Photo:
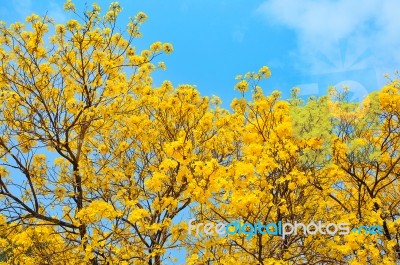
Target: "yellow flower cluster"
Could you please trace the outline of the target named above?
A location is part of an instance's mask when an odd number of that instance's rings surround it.
[[[394,264],[399,245],[396,239],[400,225],[398,211],[400,160],[399,81],[395,80],[357,106],[345,100],[342,93],[349,93],[333,88],[326,95],[303,102],[299,97],[299,89],[292,89],[292,99],[282,100],[280,90],[265,94],[260,86],[262,80],[271,76],[270,68],[264,66],[258,71],[238,76],[235,88],[242,96],[231,101],[231,110],[223,109],[220,98],[202,96],[195,86],[184,84],[175,86],[167,80],[156,88],[151,73],[166,66],[155,58],[160,54],[174,52],[171,43],[154,42],[147,49],[139,50],[133,46],[133,37],[140,37],[140,26],[148,17],[141,11],[128,23],[128,34],[116,32],[116,21],[123,8],[113,1],[104,17],[100,17],[100,7],[95,5],[82,16],[59,25],[36,15],[29,16],[26,21],[32,25],[28,30],[18,23],[10,25],[0,24],[0,209],[0,259],[9,264],[160,264],[163,260],[174,260],[168,257],[168,250],[184,246],[187,252],[186,264],[316,264],[321,263]],[[280,237],[260,233],[248,240],[239,234],[230,237],[221,237],[204,234],[197,238],[188,236],[188,227],[177,220],[188,213],[195,216],[200,222],[237,219],[251,223],[287,220],[305,223],[314,221],[347,222],[355,226],[375,224],[385,227],[383,234],[316,235],[305,237],[300,234],[290,236],[283,242]],[[64,6],[67,11],[76,12],[74,4],[68,0]],[[51,43],[44,40],[51,33]]]

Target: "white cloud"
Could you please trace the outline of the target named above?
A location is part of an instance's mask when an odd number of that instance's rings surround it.
[[[263,15],[270,25],[283,25],[294,30],[297,34],[298,50],[294,52],[296,58],[300,61],[302,66],[306,65],[308,69],[316,73],[382,67],[398,68],[400,63],[400,21],[397,17],[400,13],[400,2],[396,0],[323,0],[319,1],[311,0],[267,0],[257,8],[257,12]]]

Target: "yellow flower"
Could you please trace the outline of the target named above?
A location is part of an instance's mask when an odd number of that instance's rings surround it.
[[[259,75],[260,74],[265,78],[269,78],[271,76],[271,72],[269,68],[267,66],[263,66],[259,71]]]
[[[148,17],[144,12],[139,12],[136,16],[137,21],[140,23],[142,23],[146,21]]]
[[[76,11],[75,5],[73,4],[71,0],[67,0],[64,5],[64,10],[74,12]]]
[[[102,145],[98,147],[98,149],[99,153],[104,155],[105,154],[109,151],[109,149],[106,145]]]
[[[172,44],[168,43],[164,43],[163,46],[163,50],[166,51],[164,52],[168,54],[172,53],[173,49],[173,48]]]
[[[67,23],[67,27],[70,31],[71,30],[77,29],[77,28],[79,24],[77,20],[72,19],[68,21]]]
[[[131,223],[134,223],[143,218],[148,216],[150,214],[144,209],[134,209],[136,210],[132,211],[128,219]]]
[[[56,33],[62,35],[66,34],[65,33],[65,26],[61,24],[57,25],[56,26]]]
[[[296,187],[295,183],[294,182],[290,182],[288,185],[288,187],[290,190],[294,190]]]
[[[56,187],[54,190],[54,195],[55,193],[56,198],[60,199],[64,197],[66,191],[65,188],[61,187]]]
[[[236,89],[241,92],[246,92],[248,89],[248,82],[246,80],[242,80],[236,84],[235,89]]]
[[[162,48],[162,43],[160,42],[156,42],[150,45],[150,50],[155,53],[160,51]]]

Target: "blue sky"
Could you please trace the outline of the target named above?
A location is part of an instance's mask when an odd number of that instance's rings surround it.
[[[369,91],[376,90],[388,81],[382,76],[399,68],[400,60],[400,21],[396,17],[400,10],[400,2],[393,0],[380,1],[376,0],[337,0],[333,1],[297,0],[173,0],[167,1],[155,0],[120,0],[124,9],[119,22],[123,28],[129,16],[133,16],[140,10],[148,14],[149,18],[142,28],[143,38],[135,42],[138,47],[145,47],[155,41],[172,42],[175,50],[173,54],[162,58],[167,64],[167,71],[153,75],[156,85],[167,79],[172,81],[174,85],[185,84],[195,84],[203,95],[218,94],[227,106],[233,97],[240,96],[233,88],[235,75],[251,71],[256,71],[263,65],[270,66],[273,76],[261,84],[267,93],[275,89],[283,91],[283,96],[287,97],[291,88],[295,86],[301,86],[303,96],[325,93],[328,85],[350,84],[355,93],[356,99],[361,98]],[[41,1],[25,0],[12,0],[6,2],[0,9],[1,18],[9,23],[23,19],[32,12],[43,14],[47,12],[59,22],[66,22],[71,16],[61,11],[64,1],[46,0]],[[111,1],[96,1],[105,9]]]
[[[396,0],[331,0],[167,0],[120,0],[121,5],[124,9],[119,20],[121,28],[125,27],[129,16],[133,16],[140,11],[147,13],[149,18],[142,28],[143,37],[134,44],[143,49],[154,41],[171,42],[175,51],[170,55],[161,57],[167,66],[167,71],[155,73],[154,78],[156,85],[167,79],[172,81],[174,85],[185,84],[195,84],[203,95],[219,95],[227,108],[232,98],[241,96],[233,88],[235,84],[234,76],[250,71],[256,71],[263,65],[269,66],[272,72],[272,77],[261,84],[267,94],[275,89],[283,91],[283,97],[287,97],[291,88],[295,86],[301,86],[303,96],[325,93],[329,85],[340,85],[348,84],[355,93],[354,100],[361,100],[367,92],[378,89],[388,81],[382,76],[386,73],[392,74],[400,66],[400,19],[396,19],[400,11],[400,2]],[[3,1],[0,10],[0,18],[8,23],[22,21],[33,12],[42,15],[47,13],[60,23],[65,22],[72,17],[63,11],[63,0],[10,0]],[[111,2],[110,1],[97,1],[104,10]]]

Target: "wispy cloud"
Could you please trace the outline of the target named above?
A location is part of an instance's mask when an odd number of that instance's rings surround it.
[[[400,12],[400,2],[393,0],[382,1],[378,0],[356,0],[352,1],[344,0],[331,1],[327,0],[316,1],[312,0],[267,0],[258,7],[257,12],[263,16],[270,25],[285,26],[294,30],[297,34],[298,50],[292,52],[302,67],[317,73],[370,68],[374,67],[398,68],[400,64],[400,21],[397,17]]]

